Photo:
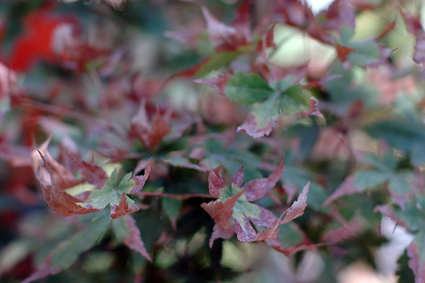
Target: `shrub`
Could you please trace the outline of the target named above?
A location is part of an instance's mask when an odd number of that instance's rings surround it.
[[[296,0],[248,1],[142,1],[6,1],[1,3],[2,15],[0,70],[2,188],[0,206],[1,228],[0,275],[5,282],[41,280],[45,282],[338,282],[346,282],[350,268],[377,276],[386,282],[425,282],[424,234],[425,182],[423,171],[425,140],[423,81],[424,43],[425,33],[419,16],[420,4],[416,1],[336,0],[328,7],[313,13],[309,5]]]

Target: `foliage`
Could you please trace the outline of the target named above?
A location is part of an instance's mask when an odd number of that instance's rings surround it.
[[[159,1],[62,1],[1,1],[0,58],[0,160],[2,165],[0,211],[0,276],[2,282],[186,282],[285,282],[345,282],[341,274],[360,261],[386,282],[425,282],[425,177],[423,172],[425,161],[424,87],[425,35],[418,12],[423,11],[421,1],[351,0],[334,0],[329,7],[313,12],[306,2],[294,0],[253,1]],[[314,267],[305,273],[307,263]]]

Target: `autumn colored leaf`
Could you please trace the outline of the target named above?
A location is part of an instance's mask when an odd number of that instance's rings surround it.
[[[408,263],[409,266],[412,270],[415,276],[415,283],[420,283],[425,281],[425,260],[423,256],[424,252],[423,250],[424,248],[424,233],[422,232],[415,236],[415,241],[412,241],[410,245],[408,246],[407,251],[407,255],[408,255],[410,259]]]
[[[136,224],[136,222],[131,215],[126,215],[123,217],[121,217],[112,221],[112,229],[117,239],[122,242],[131,249],[138,252],[148,260],[152,261],[150,256],[146,250],[143,242],[140,235],[140,231]]]
[[[116,168],[112,173],[109,180],[106,181],[104,187],[99,190],[93,191],[85,202],[87,207],[94,209],[101,210],[105,208],[109,203],[111,208],[111,218],[115,219],[128,214],[138,211],[139,209],[138,205],[131,199],[126,194],[133,194],[139,192],[143,187],[150,173],[151,163],[149,162],[145,170],[145,175],[131,178],[131,173],[126,174],[121,180],[118,180],[118,174]]]
[[[67,152],[67,154],[71,159],[78,170],[86,180],[89,183],[99,188],[101,188],[104,186],[104,182],[108,179],[108,177],[105,171],[100,167],[93,164],[93,159],[91,163],[88,163],[78,158],[73,154],[69,152]]]
[[[233,212],[232,210],[239,197],[245,192],[241,191],[233,196],[229,198],[224,202],[220,201],[213,201],[208,203],[204,203],[200,206],[216,221],[216,223],[220,225],[222,229],[226,229],[230,222]]]
[[[278,119],[281,113],[289,115],[303,115],[308,117],[311,115],[315,115],[319,117],[323,117],[318,108],[317,102],[312,98],[310,93],[304,89],[300,84],[296,84],[287,88],[286,90],[280,91],[274,91],[264,102],[258,103],[253,106],[252,110],[247,119],[242,125],[238,127],[237,131],[244,132],[255,138],[270,134],[275,123]]]
[[[285,213],[285,216],[281,224],[285,224],[302,215],[307,205],[306,200],[307,202],[307,196],[310,184],[310,182],[308,182],[304,187],[298,198]]]
[[[194,80],[194,82],[207,85],[212,87],[216,89],[222,94],[226,93],[225,92],[226,86],[228,79],[231,75],[226,73],[227,74],[220,75],[216,78],[206,79],[198,79]]]
[[[253,241],[257,234],[250,223],[251,220],[255,225],[264,226],[269,228],[274,226],[276,218],[273,213],[262,207],[249,202],[263,197],[277,182],[280,178],[283,165],[283,158],[276,170],[267,178],[258,179],[249,182],[240,188],[239,187],[243,182],[243,174],[242,168],[235,173],[233,180],[231,190],[227,187],[221,177],[211,170],[209,177],[210,192],[215,196],[219,196],[219,200],[201,205],[208,213],[213,212],[214,218],[221,227],[225,229],[229,223],[227,218],[229,211],[233,207],[233,212],[229,215],[235,220],[235,230],[239,240],[244,241]],[[223,214],[222,218],[219,218],[221,212]]]
[[[64,176],[60,175],[60,171],[65,172],[63,167],[55,161],[49,161],[53,159],[47,154],[45,158],[40,151],[34,151],[32,154],[34,173],[41,186],[43,197],[52,210],[53,210],[58,214],[62,216],[70,216],[78,214],[86,214],[99,211],[99,209],[88,207],[84,207],[78,204],[81,201],[64,191],[65,187],[60,187],[56,179],[56,175],[63,176],[60,178],[62,185],[69,184],[64,182],[69,180],[63,178]],[[36,153],[39,154],[40,158],[36,158]]]
[[[163,137],[170,133],[171,129],[167,121],[166,122],[160,113],[158,106],[157,108],[155,116],[151,122],[149,122],[148,115],[146,111],[146,102],[144,99],[141,103],[138,113],[133,117],[131,124],[131,136],[137,137],[147,148],[151,148],[158,145],[162,141]]]
[[[338,57],[341,61],[343,63],[347,61],[348,60],[348,56],[351,52],[355,52],[356,50],[352,48],[346,47],[340,45],[336,45],[336,49]]]
[[[208,10],[204,5],[202,8],[202,12],[207,23],[207,27],[209,35],[211,41],[214,45],[217,52],[224,51],[236,51],[239,47],[247,45],[250,39],[246,36],[249,36],[249,31],[246,26],[249,25],[249,18],[247,18],[245,14],[247,9],[245,3],[242,7],[237,14],[238,15],[234,22],[234,26],[228,26],[218,21]]]
[[[363,192],[364,190],[363,188],[359,187],[354,184],[355,178],[355,176],[348,176],[343,182],[329,197],[322,205],[322,206],[326,206],[328,205],[337,199],[347,195],[351,195],[357,193]]]
[[[213,232],[209,241],[209,247],[212,248],[214,241],[219,238],[224,239],[229,239],[234,235],[235,231],[235,225],[231,225],[224,229],[217,223],[216,222],[213,228]]]

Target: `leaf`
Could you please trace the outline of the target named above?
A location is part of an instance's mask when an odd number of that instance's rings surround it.
[[[111,208],[111,218],[115,219],[124,215],[138,211],[139,208],[135,202],[126,195],[129,194],[133,194],[139,192],[143,187],[149,175],[151,167],[151,159],[146,166],[145,175],[131,178],[131,173],[126,174],[121,180],[118,180],[118,174],[116,168],[112,173],[110,179],[106,181],[104,186],[102,189],[92,192],[86,201],[87,207],[93,208],[99,210],[103,210],[109,203]]]
[[[42,191],[43,197],[51,209],[61,216],[70,216],[78,214],[86,214],[99,211],[100,210],[95,208],[89,207],[83,207],[77,204],[80,202],[79,199],[75,198],[63,190],[63,188],[59,187],[56,181],[56,175],[53,170],[50,161],[45,158],[41,152],[38,152],[50,177],[50,179],[47,178],[46,173],[42,170],[41,165],[36,163],[34,151],[32,155],[33,159],[33,166],[35,167],[34,172],[38,181],[39,181]],[[61,168],[57,162],[53,162],[56,168]],[[41,163],[40,161],[37,162]]]
[[[363,192],[364,190],[365,189],[354,184],[356,178],[355,174],[351,176],[347,177],[343,182],[326,200],[322,205],[322,207],[329,205],[332,202],[344,196],[351,195],[357,193]]]
[[[293,203],[291,207],[285,212],[285,216],[283,220],[280,224],[285,224],[302,215],[307,205],[306,200],[307,202],[307,196],[310,184],[310,182],[308,182],[303,188],[303,189],[297,200]]]
[[[348,60],[348,56],[351,52],[355,52],[356,50],[352,48],[346,47],[340,45],[336,45],[336,49],[338,57],[342,63],[346,62]]]
[[[202,12],[207,23],[207,27],[209,35],[211,41],[214,45],[217,52],[224,51],[232,51],[236,50],[240,47],[248,44],[248,39],[246,33],[246,23],[244,23],[245,20],[241,18],[242,14],[243,13],[239,13],[240,16],[236,19],[236,26],[243,29],[239,29],[235,27],[228,26],[220,22],[212,16],[206,7],[202,5]]]
[[[223,229],[227,227],[232,216],[235,222],[235,229],[237,236],[240,241],[253,241],[257,234],[250,222],[259,226],[265,226],[270,228],[275,226],[277,218],[273,213],[262,207],[251,203],[247,200],[254,200],[260,198],[275,185],[280,178],[283,165],[283,158],[278,167],[269,177],[251,181],[241,188],[237,187],[242,183],[242,169],[238,170],[233,177],[232,187],[230,189],[225,185],[223,180],[216,175],[213,171],[210,171],[210,175],[209,179],[215,180],[215,182],[209,182],[211,190],[214,194],[220,198],[216,201],[201,205],[217,222]],[[245,187],[250,189],[244,195]],[[233,212],[229,211],[233,208]]]
[[[176,221],[180,210],[182,205],[182,201],[181,200],[170,198],[164,197],[161,199],[162,207],[170,220],[174,230],[175,228],[176,230]]]
[[[377,171],[372,170],[370,171],[357,171],[355,174],[355,178],[353,184],[353,185],[363,189],[366,189],[375,187],[380,184],[384,182],[388,179],[388,175],[385,173]]]
[[[104,182],[108,179],[108,177],[105,171],[100,167],[93,164],[93,160],[90,164],[78,158],[73,154],[68,151],[67,150],[67,155],[71,157],[71,159],[78,170],[86,180],[89,183],[99,188],[101,188],[104,186]]]
[[[220,75],[216,78],[206,79],[198,79],[194,80],[194,82],[207,85],[212,87],[216,89],[221,93],[219,94],[224,94],[225,92],[226,85],[228,81],[228,78],[232,75],[227,73],[226,74]]]
[[[231,225],[225,229],[224,229],[217,223],[216,222],[213,228],[213,232],[209,241],[209,247],[212,248],[214,241],[219,238],[224,239],[230,239],[233,235],[235,232],[235,225]]]
[[[415,235],[414,241],[411,242],[407,249],[407,254],[410,259],[408,263],[409,266],[412,270],[415,276],[415,283],[423,283],[425,280],[425,263],[424,242],[425,236],[423,232],[421,232]]]
[[[162,141],[163,137],[170,133],[171,129],[168,123],[163,118],[161,115],[158,106],[156,109],[156,114],[151,123],[149,123],[147,114],[146,109],[146,101],[142,100],[138,113],[133,117],[131,124],[131,128],[130,135],[138,138],[147,148],[151,148],[158,145]]]
[[[81,231],[75,234],[68,239],[60,243],[58,247],[53,250],[43,264],[38,269],[38,270],[25,280],[26,283],[52,275],[56,274],[63,270],[67,269],[75,263],[80,255],[94,246],[109,227],[110,221],[106,214],[102,212],[95,217],[91,223]]]
[[[123,242],[127,246],[131,249],[138,252],[148,260],[153,261],[149,255],[146,250],[143,242],[140,235],[140,231],[136,224],[136,222],[131,215],[126,215],[123,217],[121,217],[112,221],[112,228],[117,239],[118,240]]]
[[[302,115],[306,116],[315,115],[322,118],[323,116],[318,109],[316,101],[311,98],[311,94],[303,88],[299,83],[288,88],[281,93],[277,92],[273,93],[268,99],[263,102],[255,104],[246,121],[242,125],[238,127],[237,131],[242,131],[255,138],[270,134],[275,123],[279,117],[280,113],[283,113],[289,115]]]
[[[250,74],[249,76],[243,72],[236,71],[234,76],[229,77],[226,84],[225,89],[225,93],[228,98],[233,102],[240,104],[253,104],[264,100],[272,95],[275,91],[271,88],[269,86],[266,81],[265,81],[256,74]]]
[[[270,174],[268,178],[255,179],[247,183],[240,188],[245,191],[245,196],[248,201],[254,201],[259,199],[265,196],[269,190],[273,188],[279,180],[282,174],[283,164],[283,156],[277,168]],[[240,181],[240,172],[238,171],[234,176],[234,181],[231,183],[237,187],[242,184],[243,180],[243,174],[242,177],[242,181]]]
[[[223,228],[221,229],[226,229],[230,222],[233,213],[232,210],[239,197],[244,193],[244,191],[240,191],[239,193],[229,198],[224,202],[220,201],[214,201],[207,203],[203,203],[201,206],[216,222],[218,224]]]

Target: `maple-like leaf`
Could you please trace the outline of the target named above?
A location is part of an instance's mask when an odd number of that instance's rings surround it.
[[[409,266],[412,270],[415,276],[415,283],[421,283],[425,282],[425,260],[423,254],[424,256],[424,233],[420,233],[415,237],[415,241],[412,241],[410,245],[408,246],[407,251],[407,255],[408,255],[410,259],[408,263]]]
[[[118,174],[116,168],[112,173],[109,180],[106,181],[104,187],[98,190],[92,192],[86,201],[87,207],[99,210],[104,209],[109,203],[111,210],[111,218],[115,219],[124,215],[138,211],[139,209],[138,205],[131,199],[126,194],[133,194],[139,192],[143,187],[149,175],[151,167],[151,162],[150,160],[145,169],[145,175],[131,178],[131,173],[126,174],[121,180],[118,180]]]
[[[244,132],[255,138],[270,134],[275,123],[278,120],[280,113],[291,115],[303,115],[307,117],[314,115],[319,117],[323,117],[318,108],[318,104],[316,100],[312,98],[311,94],[296,82],[300,80],[302,76],[297,75],[292,72],[286,72],[273,82],[273,88],[264,80],[256,74],[252,74],[248,75],[242,72],[236,71],[233,77],[225,75],[216,79],[202,80],[195,81],[216,87],[221,92],[223,92],[233,102],[241,104],[249,104],[253,105],[252,110],[243,124],[237,128],[237,131]]]
[[[303,188],[303,189],[298,198],[292,205],[285,213],[285,216],[281,224],[285,224],[302,215],[307,205],[306,200],[307,202],[307,196],[310,184],[310,182],[308,182]]]
[[[63,241],[54,249],[49,254],[42,265],[29,277],[22,282],[27,283],[52,275],[56,274],[63,270],[67,269],[72,266],[81,254],[92,248],[107,230],[109,227],[111,222],[108,216],[105,212],[101,212],[98,214],[94,214],[91,223],[82,230]]]
[[[99,209],[88,207],[84,207],[78,204],[81,201],[64,191],[65,187],[60,187],[56,179],[58,175],[61,176],[60,180],[62,185],[69,184],[69,180],[62,175],[61,172],[65,172],[65,168],[52,159],[47,153],[45,158],[40,151],[34,151],[32,154],[34,173],[41,186],[43,197],[51,209],[61,216],[70,216],[78,214],[86,214],[99,211]],[[36,158],[36,153],[39,154],[39,158]]]
[[[274,187],[277,182],[280,178],[283,166],[283,157],[279,165],[276,169],[268,178],[264,178],[253,180],[242,186],[243,180],[243,168],[239,169],[234,175],[231,188],[227,187],[221,177],[211,170],[209,176],[209,188],[211,195],[220,197],[217,201],[210,202],[201,206],[209,213],[213,211],[214,218],[224,231],[226,229],[232,216],[235,222],[235,229],[238,239],[242,241],[253,241],[257,233],[252,226],[250,221],[256,225],[260,226],[273,227],[277,218],[272,212],[262,207],[248,202],[256,200],[264,196],[270,189]],[[232,213],[228,213],[230,209],[234,209]],[[215,207],[215,210],[210,209]]]
[[[159,144],[162,140],[164,136],[171,132],[171,129],[167,121],[166,122],[160,113],[158,106],[156,109],[156,114],[151,123],[149,122],[148,115],[146,109],[146,101],[142,100],[138,113],[133,117],[131,124],[131,135],[138,138],[147,148],[151,148]]]
[[[120,218],[112,220],[112,228],[115,235],[118,240],[123,242],[127,246],[131,249],[136,251],[143,255],[147,260],[152,261],[151,257],[146,250],[143,242],[140,235],[140,231],[136,224],[135,219],[130,215],[126,215]]]
[[[249,10],[248,12],[249,3],[245,3],[237,10],[235,19],[232,26],[228,26],[218,21],[208,10],[204,5],[202,8],[202,12],[204,16],[207,23],[207,27],[209,35],[211,41],[214,45],[217,52],[224,51],[234,51],[243,46],[247,45],[250,40],[249,17]]]
[[[219,238],[224,239],[229,239],[234,235],[235,231],[235,225],[231,225],[225,229],[224,229],[217,223],[216,222],[213,228],[213,232],[209,241],[209,247],[212,248],[214,241]]]
[[[354,174],[351,176],[347,177],[344,181],[326,200],[322,205],[322,207],[329,205],[331,203],[337,199],[347,195],[350,195],[364,191],[364,188],[359,187],[354,184],[355,178]]]
[[[108,177],[105,171],[100,167],[93,164],[93,159],[91,163],[88,163],[78,158],[73,154],[69,152],[67,152],[67,154],[70,158],[77,169],[85,179],[87,182],[99,188],[101,188],[104,186],[104,182],[108,179]]]
[[[239,197],[244,193],[244,191],[240,191],[239,193],[229,198],[224,202],[220,201],[214,201],[207,203],[203,203],[201,206],[216,222],[218,224],[223,228],[221,229],[226,229],[230,222],[233,213],[232,210]]]

